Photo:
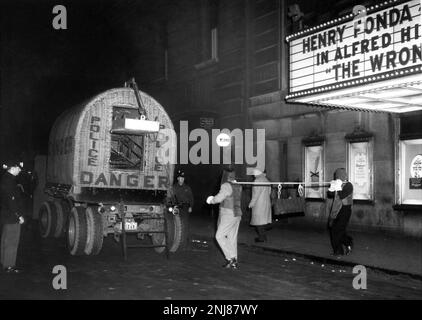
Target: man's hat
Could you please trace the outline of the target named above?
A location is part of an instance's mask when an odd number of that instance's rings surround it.
[[[183,177],[184,179],[185,175],[185,172],[182,170],[178,170],[176,176],[176,178],[181,177]]]
[[[346,181],[348,177],[347,174],[347,172],[345,168],[340,168],[336,169],[336,170],[334,174],[334,177],[335,179],[339,179],[343,181]]]
[[[224,168],[223,171],[221,180],[221,184],[225,183],[229,181],[232,181],[236,179],[236,172],[231,168]]]

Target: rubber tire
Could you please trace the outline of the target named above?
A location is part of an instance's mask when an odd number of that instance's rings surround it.
[[[79,206],[77,207],[73,207],[71,211],[69,216],[69,220],[67,232],[67,241],[68,249],[70,254],[75,256],[84,254],[88,236],[87,231],[87,220],[84,207]]]
[[[98,207],[90,206],[85,211],[87,223],[87,239],[85,249],[84,251],[86,255],[98,255],[102,249],[103,243],[103,223],[101,214],[97,210]]]
[[[169,251],[173,253],[177,252],[183,244],[183,240],[186,236],[186,227],[183,219],[179,214],[175,215],[171,213],[166,213],[165,217],[167,221],[167,226],[169,245]],[[152,234],[153,244],[165,244],[164,238],[164,234]],[[154,248],[156,252],[161,253],[165,251],[165,247],[158,247]]]
[[[67,224],[70,212],[70,208],[69,204],[65,201],[61,200],[55,200],[54,203],[56,211],[57,216],[56,223],[56,227],[53,235],[55,238],[59,238],[66,234],[66,230]]]
[[[181,243],[178,249],[185,249],[189,247],[189,225],[190,213],[189,213],[187,211],[179,213],[179,215],[182,221],[182,228],[180,238],[181,236]]]
[[[53,201],[45,201],[41,206],[39,210],[39,226],[40,234],[42,238],[46,238],[54,236],[57,225],[57,216],[56,207]]]

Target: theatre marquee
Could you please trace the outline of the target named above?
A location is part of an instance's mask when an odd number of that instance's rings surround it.
[[[422,55],[421,0],[408,1],[390,0],[364,9],[360,7],[351,14],[289,36],[285,39],[289,42],[289,93],[286,99],[291,102],[364,110],[384,111],[401,113],[422,110]]]

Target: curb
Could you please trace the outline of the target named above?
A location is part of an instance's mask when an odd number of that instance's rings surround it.
[[[281,253],[293,255],[301,257],[307,259],[311,259],[321,263],[342,266],[353,267],[360,263],[354,262],[341,260],[324,257],[319,256],[311,254],[307,254],[283,249],[272,248],[255,245],[250,245],[246,243],[239,243],[240,245],[257,249],[264,251],[276,253]],[[402,275],[410,277],[416,280],[422,281],[422,275],[415,274],[401,271],[393,270],[381,267],[373,266],[369,265],[365,265],[365,267],[373,270],[382,272],[391,275]]]
[[[294,255],[300,257],[311,260],[314,260],[321,263],[334,265],[341,266],[353,267],[360,263],[354,262],[341,260],[325,257],[318,256],[318,255],[302,253],[294,251],[269,247],[258,245],[250,244],[243,242],[238,242],[238,245],[251,248],[273,253]],[[385,273],[391,275],[401,275],[410,277],[416,280],[422,281],[422,275],[406,272],[388,269],[386,268],[368,265],[365,265],[366,268],[377,271]],[[211,241],[214,239],[211,237],[198,234],[194,234],[191,236],[206,239]]]

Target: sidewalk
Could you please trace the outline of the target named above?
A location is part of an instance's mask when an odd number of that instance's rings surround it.
[[[394,272],[405,273],[421,279],[422,277],[422,241],[416,239],[395,237],[389,237],[383,234],[372,234],[357,232],[349,232],[354,239],[354,250],[349,256],[342,256],[339,260],[330,255],[331,249],[329,238],[328,231],[298,229],[297,227],[277,222],[273,224],[273,229],[267,232],[268,239],[268,243],[254,243],[256,235],[254,228],[250,227],[247,221],[243,220],[239,230],[238,243],[263,249],[278,252],[297,254],[314,259],[323,260],[329,263],[348,265],[352,266],[360,264],[369,267],[380,269],[387,272]],[[191,231],[194,237],[213,238],[215,234],[215,222],[213,218],[208,216],[203,217],[191,216]]]

